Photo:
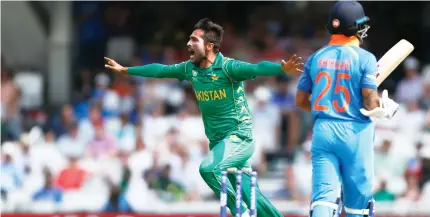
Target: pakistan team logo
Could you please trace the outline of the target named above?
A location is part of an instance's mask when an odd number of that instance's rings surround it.
[[[195,70],[192,71],[193,76],[197,76],[197,73],[199,73]]]

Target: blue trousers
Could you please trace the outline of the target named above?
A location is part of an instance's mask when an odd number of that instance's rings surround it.
[[[313,130],[312,146],[311,150],[312,168],[312,198],[313,208],[311,207],[313,217],[332,217],[333,213],[334,207],[326,204],[336,204],[339,196],[341,187],[343,191],[343,204],[345,207],[347,217],[367,215],[357,214],[358,210],[363,210],[368,209],[369,203],[372,199],[372,191],[374,172],[374,152],[373,148],[374,136],[374,126],[373,122],[366,123],[350,122],[323,119],[316,121]],[[315,205],[319,203],[324,205]]]

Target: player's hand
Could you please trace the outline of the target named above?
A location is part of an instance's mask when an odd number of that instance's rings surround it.
[[[283,59],[281,62],[281,66],[284,73],[292,75],[298,74],[303,72],[303,66],[304,64],[301,57],[298,57],[295,53],[286,63]]]
[[[400,105],[393,100],[388,97],[388,91],[384,90],[380,99],[380,106],[370,111],[367,110],[363,108],[359,111],[364,115],[369,117],[382,118],[386,118],[390,119],[394,116],[397,111]]]
[[[384,90],[380,99],[382,106],[385,112],[385,114],[384,116],[389,119],[391,119],[395,114],[399,108],[399,104],[397,103],[393,100],[388,97],[388,91],[386,90]]]
[[[107,61],[107,64],[105,64],[105,68],[109,69],[115,72],[122,74],[127,74],[127,68],[122,66],[119,64],[114,60],[107,57],[104,57],[105,61]]]

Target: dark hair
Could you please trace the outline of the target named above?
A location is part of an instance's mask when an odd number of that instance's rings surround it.
[[[207,18],[202,18],[204,19],[199,20],[197,24],[194,26],[194,30],[199,29],[203,30],[204,34],[203,39],[204,39],[206,43],[213,43],[214,45],[214,52],[217,53],[219,52],[220,46],[222,39],[224,30],[221,26],[217,24],[212,22],[211,20]]]

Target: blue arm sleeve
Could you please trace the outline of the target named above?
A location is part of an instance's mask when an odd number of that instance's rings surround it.
[[[362,75],[361,84],[361,88],[367,88],[377,90],[376,75],[378,69],[377,64],[377,62],[375,57],[373,54],[369,54],[365,60],[363,61],[362,70],[363,74]]]
[[[312,63],[313,56],[311,56],[307,61],[304,67],[303,73],[301,75],[299,79],[297,87],[298,89],[308,93],[311,93],[313,84],[312,83],[312,79],[310,76],[310,66]]]

